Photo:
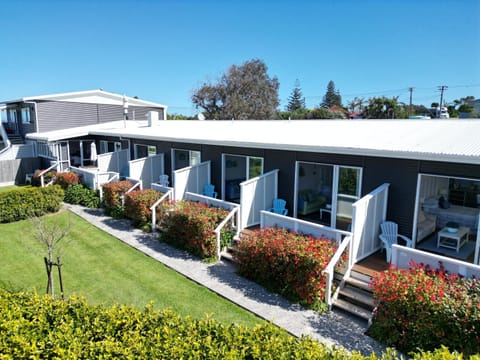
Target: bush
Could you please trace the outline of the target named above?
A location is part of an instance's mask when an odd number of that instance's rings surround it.
[[[5,223],[22,220],[34,216],[42,216],[48,213],[56,212],[60,209],[64,194],[63,189],[57,185],[45,187],[36,187],[20,188],[5,192],[0,193],[0,222]]]
[[[166,212],[162,221],[163,231],[161,234],[161,240],[179,248],[187,250],[194,255],[204,259],[211,259],[216,257],[217,244],[214,230],[229,213],[229,211],[221,208],[210,207],[206,204],[189,201],[180,201],[175,204],[173,210]],[[227,228],[223,230],[227,232],[231,230]]]
[[[102,186],[103,192],[103,201],[105,209],[107,214],[110,214],[114,208],[122,207],[122,203],[121,198],[125,192],[133,186],[132,182],[125,180],[121,181],[118,181],[107,183]]]
[[[125,195],[125,213],[126,217],[132,219],[137,227],[142,227],[146,224],[151,223],[151,218],[152,212],[149,208],[163,195],[159,192],[154,190],[148,189],[146,190],[139,190],[133,191]]]
[[[88,306],[83,299],[71,298],[66,302],[52,300],[47,297],[31,296],[24,294],[13,294],[1,292],[0,305],[2,316],[1,324],[0,353],[11,358],[40,358],[119,358],[164,359],[197,358],[213,359],[228,358],[274,358],[278,357],[291,358],[301,353],[303,358],[311,358],[321,356],[329,356],[333,353],[348,354],[339,350],[332,350],[310,339],[296,339],[285,332],[270,325],[259,326],[254,329],[234,325],[226,326],[208,318],[200,320],[183,319],[170,310],[155,311],[148,305],[143,312],[123,305],[107,308]]]
[[[391,269],[375,276],[372,285],[377,306],[374,314],[372,326],[369,331],[372,336],[388,345],[393,345],[402,351],[409,352],[417,349],[432,350],[444,345],[451,349],[467,354],[480,353],[480,279],[463,278],[455,274],[448,274],[441,268],[437,270],[411,262],[411,269]]]
[[[56,174],[55,178],[54,183],[60,186],[64,189],[72,185],[76,185],[79,184],[79,177],[76,173],[72,172],[61,172]]]
[[[252,235],[244,236],[238,244],[238,250],[233,254],[237,261],[240,274],[261,284],[273,291],[281,294],[291,300],[318,310],[326,310],[325,298],[326,278],[323,272],[337,249],[337,244],[328,239],[315,238],[290,232],[284,229],[267,228],[254,231]]]
[[[76,204],[84,206],[90,208],[98,208],[100,205],[100,201],[99,196],[97,191],[91,190],[83,185],[79,184],[75,185],[68,186],[65,190],[64,201],[71,204]]]
[[[252,329],[234,324],[227,326],[207,317],[199,320],[188,318],[182,318],[171,310],[153,311],[151,304],[141,311],[132,307],[122,306],[105,307],[88,305],[84,299],[72,297],[65,301],[53,300],[48,296],[31,295],[26,293],[12,293],[0,290],[0,354],[6,359],[24,359],[31,358],[60,359],[127,358],[150,359],[306,359],[328,360],[400,359],[397,353],[389,348],[381,358],[373,354],[367,358],[356,352],[349,353],[342,349],[327,346],[307,337],[296,338],[271,324],[259,325]],[[450,354],[445,347],[432,353],[426,352],[413,354],[413,359],[452,360],[461,358],[457,353]]]

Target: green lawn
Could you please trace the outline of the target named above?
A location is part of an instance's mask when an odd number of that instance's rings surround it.
[[[223,323],[241,323],[251,326],[263,322],[259,318],[195,283],[93,226],[78,216],[67,211],[44,217],[45,221],[54,221],[59,224],[70,223],[71,229],[66,241],[61,257],[63,282],[66,295],[79,294],[85,296],[89,303],[110,305],[117,303],[132,305],[141,308],[153,300],[156,309],[169,307],[181,315],[202,318],[207,313]],[[46,288],[46,272],[43,258],[47,253],[36,239],[33,223],[29,221],[20,221],[14,223],[0,224],[0,252],[1,256],[0,287],[15,291],[23,290],[44,293]],[[58,285],[58,277],[56,272],[54,280]]]

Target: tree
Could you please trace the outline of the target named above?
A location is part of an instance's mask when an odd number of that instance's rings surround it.
[[[54,298],[55,294],[54,289],[52,269],[55,265],[58,270],[60,290],[63,299],[63,286],[61,274],[61,268],[60,257],[62,249],[61,243],[67,236],[70,232],[71,228],[70,222],[65,226],[50,221],[44,218],[32,217],[31,221],[36,232],[35,237],[46,249],[48,257],[44,257],[47,273],[47,292]],[[55,257],[56,257],[57,262],[53,262]],[[65,245],[65,240],[62,244]]]
[[[327,90],[323,98],[323,103],[322,101],[321,107],[325,108],[329,108],[335,105],[342,107],[342,101],[341,96],[338,90],[335,89],[335,85],[333,81],[331,80],[330,80],[327,86]]]
[[[302,93],[300,87],[300,83],[298,79],[295,82],[294,89],[292,90],[292,94],[290,95],[288,104],[287,105],[286,110],[289,112],[297,112],[297,111],[305,109],[305,99],[302,95]]]
[[[365,112],[367,118],[384,119],[405,118],[405,110],[400,107],[398,103],[398,97],[389,98],[383,97],[375,97],[368,100],[369,103],[367,107]]]
[[[267,67],[264,62],[258,59],[253,59],[239,66],[233,64],[216,84],[206,83],[194,91],[192,97],[192,101],[196,108],[203,108],[206,119],[271,119],[276,116],[279,100],[278,96],[279,82],[276,77],[270,78],[267,73]]]

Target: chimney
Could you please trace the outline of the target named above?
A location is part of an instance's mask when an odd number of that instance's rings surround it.
[[[150,127],[157,126],[159,120],[158,115],[159,115],[158,112],[154,111],[149,111],[147,114],[148,126]]]

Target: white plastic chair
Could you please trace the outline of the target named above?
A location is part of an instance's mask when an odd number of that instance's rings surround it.
[[[394,222],[390,221],[386,221],[380,224],[381,229],[381,233],[379,237],[383,244],[386,250],[387,262],[391,262],[392,249],[392,245],[398,243],[398,237],[405,241],[407,247],[412,247],[412,240],[406,236],[398,234],[398,225]]]
[[[160,175],[159,178],[159,184],[163,186],[168,187],[169,184],[168,177],[169,179],[168,175]]]

